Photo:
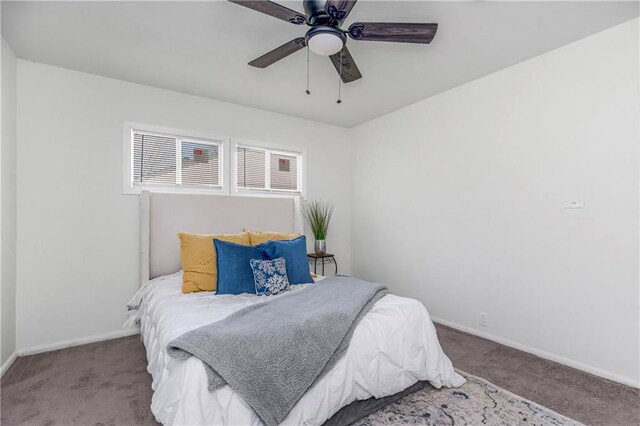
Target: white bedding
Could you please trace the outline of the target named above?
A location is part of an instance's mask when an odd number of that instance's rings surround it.
[[[288,425],[317,425],[323,423],[342,407],[356,400],[387,396],[401,391],[419,380],[428,380],[434,387],[463,385],[464,379],[454,371],[451,363],[440,347],[433,324],[424,306],[417,300],[388,295],[378,301],[357,326],[346,354],[327,374],[305,393],[282,423]],[[152,387],[154,391],[151,408],[157,420],[166,425],[260,425],[261,421],[249,406],[228,385],[211,393],[207,388],[207,378],[202,362],[193,357],[185,361],[170,358],[165,350],[170,341],[188,331],[221,319],[242,308],[269,299],[253,295],[218,295],[208,292],[185,295],[181,293],[181,272],[152,280],[139,291],[132,301],[141,301],[140,306],[131,319],[140,321],[141,335],[146,347],[149,371],[153,378]],[[292,291],[303,291],[311,284],[292,286]]]

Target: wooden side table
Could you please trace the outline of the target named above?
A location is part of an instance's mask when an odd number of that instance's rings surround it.
[[[335,266],[335,275],[338,271],[338,267],[337,262],[334,255],[329,253],[321,254],[311,253],[307,253],[309,263],[313,263],[314,269],[314,274],[317,274],[317,265],[319,260],[322,266],[322,271],[321,275],[325,275],[325,266],[324,268],[325,263],[333,263]]]

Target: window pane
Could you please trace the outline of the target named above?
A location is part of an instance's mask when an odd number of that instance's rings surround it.
[[[219,147],[210,145],[187,141],[183,140],[181,157],[182,159],[182,185],[220,185],[219,178]]]
[[[139,184],[176,184],[176,138],[160,136],[139,133],[134,133],[133,148],[133,182]]]
[[[298,165],[296,156],[286,155],[271,153],[270,160],[270,188],[275,189],[298,191],[298,175],[297,171]]]
[[[265,175],[266,171],[265,166],[265,151],[241,147],[237,147],[237,184],[238,188],[246,188],[265,189]]]

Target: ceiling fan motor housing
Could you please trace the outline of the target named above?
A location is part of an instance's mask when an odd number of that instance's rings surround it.
[[[308,23],[313,26],[314,25],[318,25],[329,24],[332,18],[328,15],[325,7],[326,5],[326,0],[304,0],[303,3],[304,10],[307,17]]]

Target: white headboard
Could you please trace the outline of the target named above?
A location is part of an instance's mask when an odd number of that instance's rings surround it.
[[[179,239],[176,234],[183,232],[206,234],[225,233],[238,233],[244,228],[260,230],[304,233],[302,217],[300,210],[300,198],[280,198],[210,195],[203,195],[156,193],[145,191],[140,195],[141,235],[141,272],[140,276],[142,284],[155,277],[176,272],[181,268]]]

